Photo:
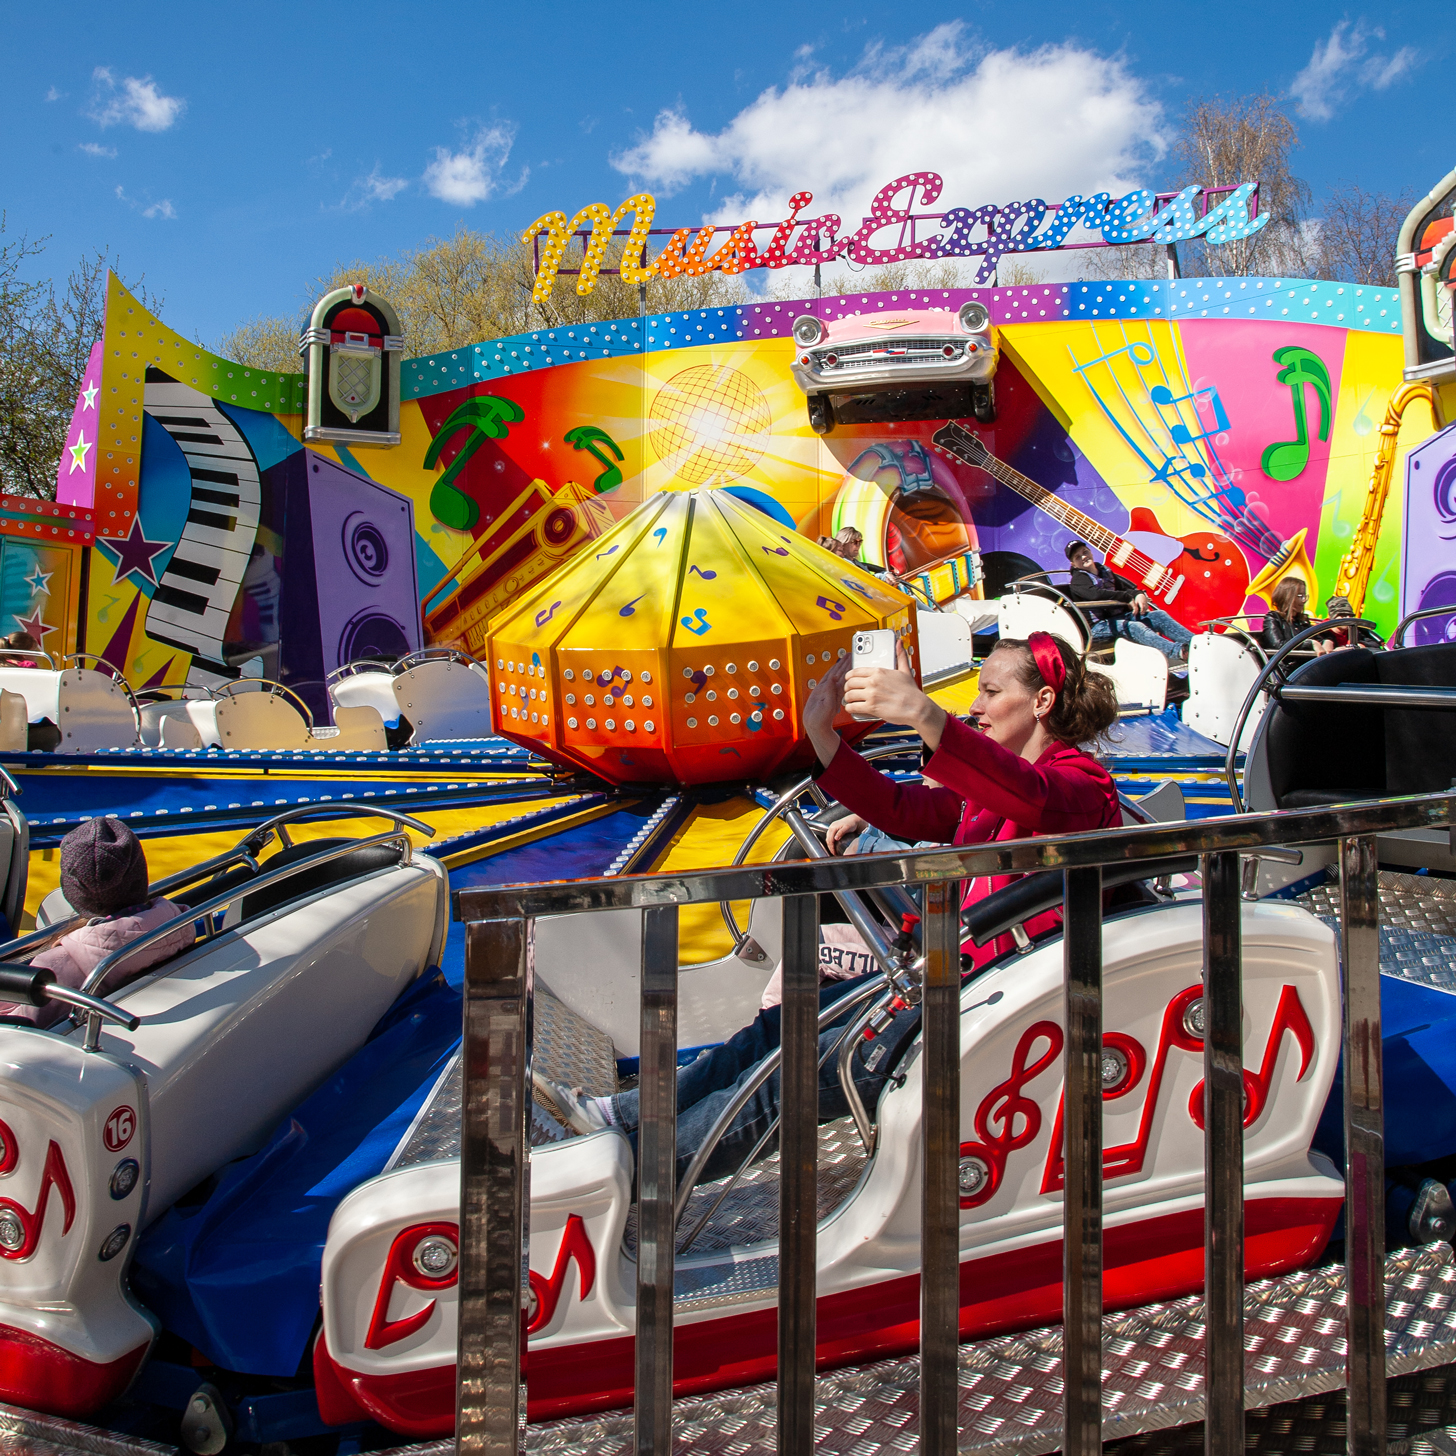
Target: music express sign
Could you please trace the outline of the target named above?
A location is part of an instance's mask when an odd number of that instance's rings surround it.
[[[1002,205],[951,208],[939,214],[915,213],[935,205],[943,189],[943,178],[930,171],[899,176],[877,192],[869,213],[853,231],[844,231],[840,215],[801,216],[814,197],[808,190],[792,195],[788,217],[776,223],[744,222],[730,228],[711,224],[677,229],[655,261],[644,264],[643,253],[657,204],[651,193],[634,194],[614,210],[599,202],[583,208],[569,219],[561,210],[543,214],[521,236],[526,243],[545,233],[534,292],[538,300],[548,297],[570,237],[590,226],[576,289],[582,295],[593,289],[613,233],[629,215],[634,216],[618,271],[629,282],[719,271],[734,275],[751,269],[820,264],[843,258],[862,265],[880,265],[909,260],[957,257],[981,258],[975,282],[988,282],[1004,254],[1060,249],[1077,226],[1101,238],[1091,245],[1169,244],[1201,237],[1215,245],[1250,236],[1268,224],[1268,214],[1250,217],[1249,206],[1256,184],[1244,183],[1200,215],[1201,186],[1189,186],[1160,207],[1154,193],[1143,188],[1114,199],[1108,192],[1072,196],[1057,205],[1034,199]],[[753,234],[771,226],[774,232],[762,249]],[[713,249],[714,236],[725,230],[729,235]]]

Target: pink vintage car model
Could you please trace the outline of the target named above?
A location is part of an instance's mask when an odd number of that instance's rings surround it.
[[[896,420],[974,418],[987,423],[995,418],[993,380],[999,355],[988,309],[981,302],[970,301],[953,314],[948,309],[922,308],[851,316],[829,321],[805,314],[795,321],[792,331],[796,349],[791,372],[807,396],[810,426],[816,433],[827,434],[838,424],[875,424]]]

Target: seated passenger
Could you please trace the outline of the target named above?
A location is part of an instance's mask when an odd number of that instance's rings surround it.
[[[68,833],[61,842],[60,887],[74,911],[93,918],[32,958],[31,965],[52,971],[58,983],[79,990],[97,966],[120,947],[175,919],[178,929],[115,967],[92,993],[103,999],[168,957],[191,946],[196,938],[192,920],[182,918],[187,910],[162,897],[148,898],[148,868],[142,845],[133,832],[113,816],[89,820]],[[68,1015],[69,1008],[56,1001],[40,1007],[0,1002],[0,1016],[28,1020],[44,1028]]]
[[[1028,640],[1002,639],[985,662],[972,712],[975,729],[952,716],[918,689],[902,652],[899,671],[852,667],[846,657],[827,673],[804,706],[804,725],[822,766],[820,787],[880,829],[902,839],[971,844],[1116,826],[1122,821],[1117,793],[1106,770],[1079,746],[1101,735],[1116,721],[1116,695],[1107,677],[1086,670],[1071,646],[1051,634],[1036,633]],[[765,1055],[780,1044],[781,1007],[776,1006],[678,1072],[677,1177],[681,1179],[719,1115]],[[842,742],[832,723],[841,706],[867,716],[914,727],[933,753],[926,766],[939,786],[897,784]],[[745,1101],[699,1174],[700,1181],[712,1181],[736,1169],[779,1113],[779,1078],[776,1072]],[[919,1008],[906,1008],[879,1035],[861,1046],[852,1062],[855,1085],[871,1111],[920,1026]],[[547,1093],[579,1132],[616,1127],[636,1143],[640,1094],[634,1090],[599,1099],[547,1084]],[[847,1019],[865,1008],[861,1003],[820,1033],[819,1121],[829,1121],[849,1113],[832,1050]],[[981,947],[963,942],[962,966],[972,970],[1015,947],[1009,932]],[[963,903],[973,904],[1019,876],[978,877],[968,883]],[[821,1011],[868,981],[863,976],[820,989]],[[1057,907],[1032,918],[1025,927],[1032,937],[1056,928],[1062,916]]]
[[[1109,642],[1119,636],[1160,651],[1173,662],[1185,660],[1192,633],[1162,609],[1153,607],[1148,596],[1131,582],[1113,572],[1104,563],[1098,563],[1090,547],[1083,541],[1074,541],[1067,546],[1066,552],[1072,571],[1067,593],[1075,600],[1090,602],[1113,602],[1118,605],[1089,608],[1088,613],[1092,620],[1092,643]]]
[[[1336,649],[1351,645],[1351,633],[1358,639],[1356,645],[1378,650],[1384,645],[1378,634],[1363,626],[1352,629],[1334,625],[1337,620],[1343,618],[1354,618],[1356,615],[1347,596],[1333,595],[1326,602],[1327,619],[1331,624],[1330,639]]]
[[[32,634],[17,630],[0,640],[0,646],[7,650],[0,657],[0,666],[28,669],[36,669],[41,665],[36,659],[23,656],[26,652],[39,651],[39,644]],[[26,752],[54,752],[62,740],[58,726],[46,717],[28,725]]]
[[[1264,624],[1259,636],[1260,644],[1271,653],[1276,651],[1300,632],[1314,625],[1304,609],[1309,595],[1304,581],[1296,576],[1288,576],[1277,585],[1271,599],[1271,611],[1265,615]],[[1317,655],[1323,655],[1334,650],[1336,643],[1328,636],[1318,636],[1305,645]]]

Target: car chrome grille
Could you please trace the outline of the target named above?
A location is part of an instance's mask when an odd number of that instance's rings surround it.
[[[946,338],[905,338],[892,340],[876,340],[819,349],[810,352],[815,370],[823,374],[843,374],[873,369],[898,368],[922,370],[928,367],[954,367],[961,364],[966,356],[964,343]],[[955,349],[955,354],[948,358],[942,353],[947,344]],[[830,364],[825,361],[829,354],[836,355],[836,363]]]

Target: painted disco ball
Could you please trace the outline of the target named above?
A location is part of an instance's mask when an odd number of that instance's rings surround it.
[[[649,440],[656,455],[681,481],[698,486],[727,483],[750,471],[761,457],[771,429],[771,408],[762,391],[747,375],[726,365],[693,365],[670,378],[653,397],[649,409]]]
[[[901,632],[913,664],[918,657],[913,601],[874,576],[821,548],[722,490],[699,490],[655,495],[574,557],[494,624],[487,643],[496,732],[559,763],[580,767],[615,783],[701,783],[766,777],[809,762],[813,751],[801,727],[802,706],[817,680],[849,648],[855,631],[888,628]],[[843,715],[840,725],[849,737],[862,736],[870,727]]]

